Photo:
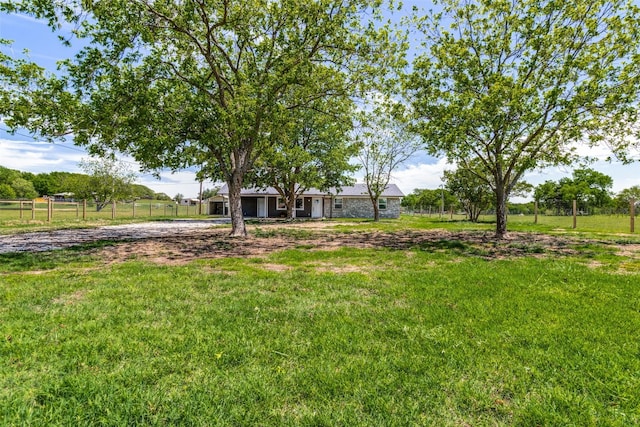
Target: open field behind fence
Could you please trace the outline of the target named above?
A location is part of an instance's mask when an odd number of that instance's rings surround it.
[[[589,232],[616,233],[631,233],[631,215],[614,214],[608,215],[591,215],[577,216],[574,230],[573,216],[543,215],[539,214],[537,218],[533,215],[508,215],[508,229],[522,231],[567,231],[571,230]],[[466,223],[472,228],[483,228],[492,229],[495,225],[496,215],[480,215],[478,224],[467,223],[465,215],[448,213],[444,215],[436,214],[428,214],[410,213],[406,216],[425,218],[427,223],[439,222],[444,223],[457,223],[463,228],[469,228],[462,225]],[[636,233],[639,224],[638,213],[635,213],[634,220]]]
[[[201,210],[198,205],[178,205],[171,201],[143,200],[117,203],[114,208],[110,204],[98,212],[94,204],[89,204],[85,207],[83,202],[52,202],[50,210],[48,202],[18,201],[0,201],[0,225],[6,226],[17,225],[29,226],[35,224],[40,225],[50,223],[60,224],[85,221],[134,220],[207,216],[207,210],[204,204]],[[509,230],[546,232],[555,231],[567,231],[613,233],[631,233],[631,216],[621,214],[576,216],[575,224],[572,216],[545,215],[539,214],[537,218],[533,215],[517,215],[508,216],[508,226]],[[467,223],[465,215],[447,212],[443,215],[436,213],[409,213],[403,216],[418,218],[428,227],[441,226],[460,228],[481,228],[492,229],[495,225],[495,215],[481,215],[477,224]],[[635,212],[634,223],[638,225],[638,212]]]
[[[33,221],[41,222],[55,220],[87,220],[166,217],[178,217],[197,216],[200,212],[205,212],[204,205],[202,211],[198,205],[179,205],[171,201],[143,200],[132,202],[120,202],[114,205],[108,205],[98,212],[94,203],[74,202],[62,202],[6,201],[0,200],[0,223],[9,221],[13,222],[18,221],[26,222]]]

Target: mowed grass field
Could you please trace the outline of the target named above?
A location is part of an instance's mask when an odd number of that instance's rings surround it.
[[[488,257],[477,251],[466,251],[464,241],[443,241],[441,245],[416,246],[404,250],[383,248],[340,248],[320,251],[307,244],[257,257],[202,259],[182,265],[165,265],[137,259],[105,264],[96,253],[85,248],[37,254],[0,254],[0,425],[167,425],[356,426],[613,425],[640,425],[640,237],[602,232],[585,242],[583,234],[562,257],[540,246],[532,247],[529,256]],[[470,230],[477,226],[460,222],[439,223],[424,217],[404,217],[399,221],[359,222],[325,229],[326,233],[356,233],[367,230],[415,232],[444,226],[457,230]],[[261,230],[263,236],[295,232]],[[530,228],[511,221],[512,228]]]

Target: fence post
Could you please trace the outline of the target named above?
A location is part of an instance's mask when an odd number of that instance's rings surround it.
[[[32,220],[35,220],[36,205],[36,201],[34,198],[32,201],[31,211],[33,212],[31,214]]]
[[[85,199],[83,199],[83,220],[86,220],[87,202],[87,200]]]
[[[116,215],[116,203],[114,200],[112,203],[112,218],[111,218],[112,220],[115,219]]]
[[[21,221],[23,218],[23,201],[20,201],[19,204],[19,213],[21,214],[19,214]]]
[[[79,207],[80,205],[77,201],[76,204],[76,219],[80,218],[79,217]]]
[[[48,200],[48,204],[47,208],[48,212],[47,217],[47,222],[51,222],[51,221],[53,214],[53,206],[52,199],[49,198]]]
[[[149,215],[151,218],[152,214],[152,204],[150,201],[149,206]]]
[[[136,204],[135,200],[133,200],[132,205],[133,205],[132,208],[132,217],[135,218],[136,212],[135,213]]]
[[[633,233],[635,232],[635,200],[631,198],[630,205],[630,232]]]
[[[538,203],[536,200],[534,203],[534,224],[537,224],[538,222]]]
[[[575,200],[573,200],[573,229],[576,229],[577,225],[577,201]]]

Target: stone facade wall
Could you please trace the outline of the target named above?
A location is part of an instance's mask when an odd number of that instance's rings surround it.
[[[324,216],[328,218],[373,218],[374,214],[372,204],[369,198],[351,198],[345,197],[343,200],[343,205],[342,209],[332,209],[333,199],[325,199],[324,210]],[[387,198],[387,208],[379,211],[381,218],[399,218],[400,214],[400,198]]]

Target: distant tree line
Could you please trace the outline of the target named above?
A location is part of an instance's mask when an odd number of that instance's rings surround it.
[[[615,213],[628,213],[630,201],[635,199],[636,205],[640,204],[640,186],[637,185],[623,190],[616,194],[612,192],[613,181],[611,177],[589,168],[575,170],[571,178],[566,177],[556,181],[549,180],[535,187],[525,182],[520,182],[514,190],[514,194],[524,196],[532,191],[540,211],[556,215],[572,215],[573,200],[576,200],[578,211],[582,214]],[[402,200],[402,207],[414,212],[435,213],[442,211],[463,210],[470,221],[477,222],[481,213],[495,213],[495,205],[492,197],[493,191],[487,180],[476,179],[478,171],[472,172],[463,167],[445,172],[441,189],[416,189]],[[508,208],[510,214],[531,214],[534,210],[534,202],[517,204],[509,203]]]
[[[92,199],[92,176],[80,173],[60,172],[41,173],[37,174],[15,170],[0,166],[0,200],[27,200],[42,196],[48,196],[64,192],[73,193],[77,199]],[[127,190],[131,199],[145,199],[170,200],[170,197],[163,193],[157,193],[144,185],[136,184],[129,184]]]
[[[568,215],[572,213],[573,207],[573,200],[576,200],[577,208],[580,214],[610,213],[614,212],[623,213],[628,211],[630,200],[640,201],[640,186],[634,186],[623,190],[616,195],[611,191],[613,183],[612,177],[588,168],[575,170],[571,178],[566,177],[556,181],[549,180],[535,187],[534,198],[538,203],[540,208],[557,215]]]

